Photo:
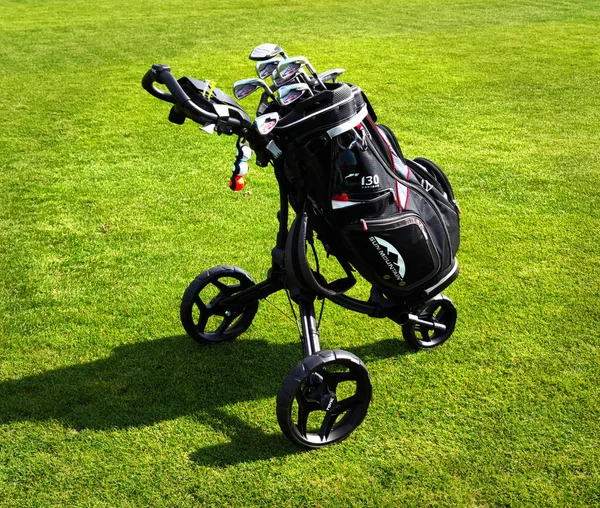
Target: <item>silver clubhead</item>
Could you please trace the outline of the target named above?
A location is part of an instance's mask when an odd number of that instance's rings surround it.
[[[250,78],[237,81],[234,83],[233,88],[234,95],[237,100],[240,100],[246,97],[256,91],[259,87],[265,89],[270,96],[274,99],[274,94],[266,83],[262,79],[256,78]]]
[[[295,84],[287,85],[282,87],[278,90],[279,100],[280,104],[285,105],[289,105],[301,98],[305,93],[307,93],[312,96],[313,94],[310,88],[307,84],[303,83],[293,83]]]
[[[277,68],[278,63],[281,61],[281,58],[276,57],[265,60],[257,61],[256,66],[256,72],[260,79],[265,79],[272,75]]]
[[[341,68],[335,68],[337,69],[332,69],[319,74],[319,79],[324,83],[330,81],[334,82],[335,83],[337,79],[341,74],[345,72],[345,69]]]
[[[306,57],[302,56],[296,56],[298,57],[285,58],[278,64],[277,69],[280,76],[284,79],[289,80],[301,71],[302,66],[306,66],[309,71],[324,89],[324,84],[320,80],[315,70]]]
[[[275,70],[272,74],[272,76],[273,82],[276,87],[281,87],[287,83],[291,80],[291,78],[285,79],[282,78],[279,74],[277,70]]]
[[[265,60],[272,58],[278,55],[282,55],[285,59],[286,55],[284,51],[283,51],[281,47],[275,44],[268,43],[264,43],[254,48],[249,57],[249,59],[256,61]]]
[[[277,71],[282,78],[289,79],[299,73],[303,65],[304,65],[315,78],[321,86],[324,86],[314,68],[305,56],[296,56],[289,58],[284,58],[277,66]]]
[[[281,79],[288,80],[294,77],[299,73],[305,60],[307,63],[307,59],[303,57],[295,57],[281,60],[278,64],[277,69],[278,74]]]
[[[279,121],[280,117],[278,113],[272,112],[260,116],[255,119],[254,124],[256,129],[261,135],[265,135],[272,131]]]

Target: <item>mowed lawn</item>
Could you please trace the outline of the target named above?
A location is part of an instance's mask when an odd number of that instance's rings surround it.
[[[600,251],[600,144],[600,2],[594,0],[505,2],[477,0],[255,2],[0,0],[0,383],[0,506],[600,506]],[[179,303],[186,286],[200,272],[219,263],[241,266],[259,281],[266,275],[276,232],[277,187],[270,168],[250,167],[248,192],[234,194],[226,187],[235,153],[234,138],[204,135],[191,122],[179,127],[167,121],[168,107],[141,90],[140,79],[153,63],[169,63],[175,75],[212,79],[228,93],[234,81],[255,75],[249,52],[261,42],[279,43],[290,55],[306,55],[319,71],[343,66],[345,79],[364,88],[382,122],[394,129],[407,157],[427,156],[446,170],[462,208],[461,276],[446,292],[457,304],[459,319],[453,338],[436,350],[414,353],[403,344],[400,327],[326,304],[321,331],[321,347],[350,350],[365,362],[373,382],[373,399],[365,422],[344,443],[307,454],[283,438],[275,416],[275,398],[282,380],[303,354],[283,293],[262,302],[251,329],[232,343],[207,348],[188,339],[179,322]],[[243,102],[252,113],[254,95]]]

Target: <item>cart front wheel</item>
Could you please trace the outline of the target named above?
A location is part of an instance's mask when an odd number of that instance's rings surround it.
[[[305,358],[293,368],[283,382],[277,398],[277,418],[282,431],[290,440],[305,448],[318,448],[339,442],[347,438],[359,425],[366,415],[372,393],[372,387],[369,374],[362,361],[351,353],[340,350],[323,350]]]

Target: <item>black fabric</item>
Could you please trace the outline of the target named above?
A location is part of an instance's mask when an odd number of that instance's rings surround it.
[[[407,292],[430,280],[438,273],[440,266],[438,252],[432,241],[432,235],[424,221],[415,213],[408,213],[385,219],[365,221],[366,227],[361,224],[350,224],[341,231],[347,244],[353,246],[353,259],[360,273],[380,288],[390,293]]]
[[[450,182],[439,167],[427,159],[410,160],[405,158],[396,137],[388,127],[376,125],[370,114],[352,125],[355,114],[373,110],[365,95],[357,86],[337,84],[294,107],[275,129],[275,138],[283,153],[284,178],[292,206],[298,215],[291,230],[286,251],[286,266],[303,287],[325,296],[344,288],[337,280],[333,288],[323,278],[306,268],[306,231],[315,231],[329,253],[335,255],[342,264],[351,264],[364,277],[388,297],[410,300],[424,297],[431,288],[444,287],[452,281],[457,271],[455,258],[460,242],[460,228],[458,210]],[[339,127],[335,134],[328,134],[330,128]]]
[[[297,216],[293,222],[288,235],[284,257],[287,285],[291,288],[297,288],[309,291],[325,297],[332,297],[343,293],[351,288],[357,282],[351,272],[351,267],[346,263],[341,263],[346,273],[346,277],[328,283],[321,274],[312,270],[307,259],[306,250],[308,223],[308,215],[305,213]]]

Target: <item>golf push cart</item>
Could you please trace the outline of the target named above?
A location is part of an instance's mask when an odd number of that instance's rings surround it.
[[[459,272],[455,256],[459,242],[459,211],[450,184],[441,169],[426,158],[405,159],[392,130],[380,124],[367,98],[358,86],[337,81],[344,69],[336,69],[318,74],[305,57],[289,58],[278,45],[264,43],[253,50],[249,58],[256,62],[257,77],[235,82],[233,92],[238,101],[259,89],[263,91],[254,121],[234,99],[214,86],[213,82],[184,77],[176,79],[167,65],[156,64],[143,76],[142,85],[151,95],[172,105],[168,120],[181,125],[187,118],[199,124],[205,132],[237,136],[237,153],[230,182],[231,190],[242,190],[252,151],[259,166],[272,165],[280,194],[276,245],[272,251],[272,265],[265,280],[258,283],[242,268],[224,265],[209,268],[196,277],[183,294],[180,310],[182,325],[191,338],[206,344],[233,340],[249,328],[258,309],[259,301],[282,289],[299,308],[298,327],[305,357],[286,376],[277,395],[277,418],[284,435],[305,448],[317,448],[342,441],[364,420],[372,395],[371,377],[362,361],[352,353],[341,350],[321,350],[314,301],[326,299],[353,311],[377,318],[388,318],[401,325],[404,340],[414,349],[434,348],[448,339],[454,331],[457,315],[455,305],[440,292],[454,280]],[[315,236],[344,269],[345,277],[329,282],[320,272],[314,241]],[[356,271],[372,285],[367,301],[345,295],[355,282]],[[294,212],[292,225],[288,228],[289,209]]]

